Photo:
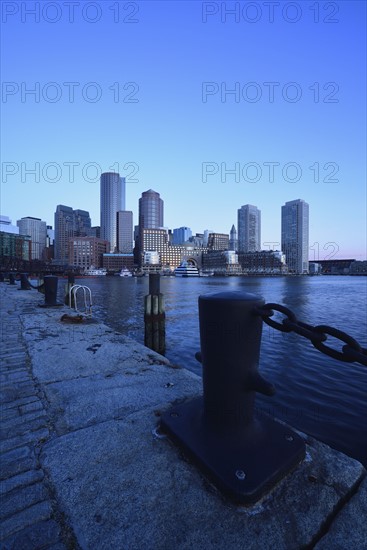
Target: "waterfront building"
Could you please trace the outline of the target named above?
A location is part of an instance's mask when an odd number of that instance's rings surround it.
[[[261,211],[255,206],[248,204],[238,209],[238,251],[241,253],[259,251],[261,250]]]
[[[228,250],[229,248],[229,235],[227,234],[223,234],[219,233],[211,232],[208,236],[207,248],[210,250]]]
[[[71,207],[63,205],[58,205],[55,214],[55,242],[54,257],[56,262],[62,264],[68,264],[69,260],[69,242],[70,238],[77,236],[81,237],[88,236],[91,226],[91,220],[88,212],[83,210],[74,210]]]
[[[102,239],[110,242],[110,252],[112,253],[117,251],[117,212],[125,210],[125,178],[121,177],[118,173],[112,172],[105,173],[102,173],[100,179],[100,222],[101,232],[100,234]]]
[[[285,256],[281,251],[264,250],[252,252],[239,253],[239,262],[244,272],[251,274],[284,274],[288,272],[285,260]]]
[[[21,235],[11,232],[0,231],[0,267],[4,270],[21,270],[25,269],[24,262],[31,262],[31,240],[29,236]]]
[[[316,275],[321,274],[321,264],[320,264],[316,262],[309,262],[309,274],[312,275]]]
[[[181,227],[173,230],[173,235],[172,244],[175,245],[180,245],[188,241],[192,236],[192,232],[190,228],[186,227]]]
[[[209,234],[214,233],[214,231],[210,229],[205,229],[203,235],[203,246],[205,247],[209,246],[208,245]]]
[[[233,224],[230,233],[229,246],[229,250],[233,251],[237,251],[238,249],[237,231],[236,230],[234,225]]]
[[[281,213],[281,247],[286,257],[286,262],[290,273],[301,274],[307,274],[309,271],[309,205],[304,200],[299,199],[287,202],[282,206]]]
[[[240,275],[242,272],[242,268],[238,261],[238,256],[234,251],[222,250],[209,250],[202,256],[203,260],[202,265],[204,271],[210,271],[217,275]]]
[[[45,251],[47,244],[47,226],[46,222],[38,218],[32,217],[24,217],[17,221],[17,225],[19,229],[19,234],[24,235],[30,236],[32,245],[31,246],[31,259],[44,260],[45,258]]]
[[[103,254],[106,253],[109,245],[108,241],[94,237],[87,236],[83,237],[76,236],[69,239],[69,264],[84,269],[82,270],[88,269],[93,266],[99,268],[103,266]]]
[[[144,257],[143,264],[146,265],[160,265],[160,256],[158,252],[156,251],[145,251],[144,253]]]
[[[132,271],[134,267],[134,258],[133,254],[115,253],[104,253],[103,256],[103,267],[109,272],[113,272],[117,273],[121,271],[121,269],[126,268],[130,271]]]
[[[351,263],[349,270],[349,274],[352,275],[367,275],[367,262],[366,260],[362,261],[353,260]]]
[[[147,263],[145,252],[149,252],[148,256],[154,253],[159,255],[159,264],[166,270],[172,271],[184,260],[190,260],[199,268],[202,262],[202,256],[207,250],[202,247],[194,247],[191,243],[187,243],[180,245],[174,245],[169,242],[169,233],[167,229],[162,228],[158,229],[150,228],[143,228],[140,235],[141,249],[140,265],[143,266]]]
[[[350,274],[351,270],[353,271],[352,266],[357,263],[355,259],[339,259],[333,258],[335,259],[323,260],[318,260],[317,263],[321,266],[321,270],[322,274],[329,275],[346,275]]]
[[[133,215],[132,211],[117,211],[117,252],[122,253],[133,254]]]

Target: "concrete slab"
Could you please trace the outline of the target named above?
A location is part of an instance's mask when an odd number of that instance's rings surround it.
[[[44,446],[41,461],[53,481],[60,502],[83,549],[97,548],[101,550],[114,548],[145,549],[191,548],[230,549],[283,549],[300,548],[311,543],[322,530],[325,523],[361,476],[364,470],[359,463],[315,441],[310,441],[305,461],[261,502],[250,508],[235,506],[224,499],[180,453],[167,439],[158,439],[151,434],[158,421],[153,410],[146,410],[128,416],[123,420],[105,422],[55,439]]]
[[[202,394],[202,383],[200,377],[183,369],[172,367],[167,359],[155,353],[132,339],[115,333],[105,325],[65,326],[60,321],[61,315],[54,312],[47,312],[43,318],[38,315],[22,317],[34,374],[42,386],[49,405],[49,414],[52,419],[58,434],[64,433],[107,420],[122,418],[130,413],[155,404],[179,400],[189,396]]]
[[[367,479],[364,479],[358,489],[358,491],[342,509],[335,518],[327,533],[315,547],[315,550],[345,550],[345,548],[352,548],[360,550],[367,548]]]

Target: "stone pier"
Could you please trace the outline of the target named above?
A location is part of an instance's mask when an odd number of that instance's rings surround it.
[[[71,311],[66,307],[43,309],[38,307],[45,299],[35,291],[19,292],[18,287],[0,283],[1,315],[1,440],[0,444],[1,476],[1,548],[5,550],[66,549],[101,550],[237,550],[241,548],[258,550],[333,549],[367,548],[367,488],[364,468],[360,463],[303,434],[307,445],[306,459],[258,503],[251,507],[238,506],[225,499],[181,452],[156,429],[162,412],[175,403],[202,394],[202,379],[185,369],[171,364],[166,359],[126,336],[100,323],[66,324],[60,321],[61,316]]]

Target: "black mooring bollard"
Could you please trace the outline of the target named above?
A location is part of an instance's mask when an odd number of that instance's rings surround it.
[[[224,292],[199,297],[199,313],[201,353],[196,355],[202,363],[203,373],[203,396],[174,407],[162,416],[162,426],[182,448],[186,450],[217,486],[228,496],[240,504],[251,505],[265,494],[303,459],[305,454],[304,440],[289,428],[263,413],[257,412],[254,407],[256,392],[271,396],[275,391],[274,387],[260,376],[258,368],[263,320],[255,311],[265,303],[260,296],[242,292]]]
[[[144,342],[146,346],[161,354],[165,354],[165,314],[164,297],[160,292],[160,275],[156,273],[151,273],[149,276],[149,293],[144,300],[144,309],[145,337]]]
[[[19,290],[31,290],[32,288],[29,282],[28,277],[26,273],[22,273],[21,276],[21,286]]]
[[[15,277],[13,273],[10,273],[9,276],[9,283],[10,285],[14,285],[16,284],[15,281]]]
[[[44,278],[45,304],[39,304],[40,307],[49,307],[62,306],[63,304],[57,302],[57,298],[58,276],[45,276]]]

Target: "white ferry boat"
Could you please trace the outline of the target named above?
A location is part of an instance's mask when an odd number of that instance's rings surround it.
[[[89,269],[85,270],[84,275],[89,276],[106,276],[107,274],[107,270],[104,268],[95,268],[91,266]]]
[[[131,277],[133,276],[131,272],[132,271],[129,271],[126,267],[122,268],[118,275],[121,277]]]
[[[193,265],[188,263],[187,261],[183,261],[174,271],[174,275],[177,277],[199,277],[200,275],[199,271],[197,267]]]

